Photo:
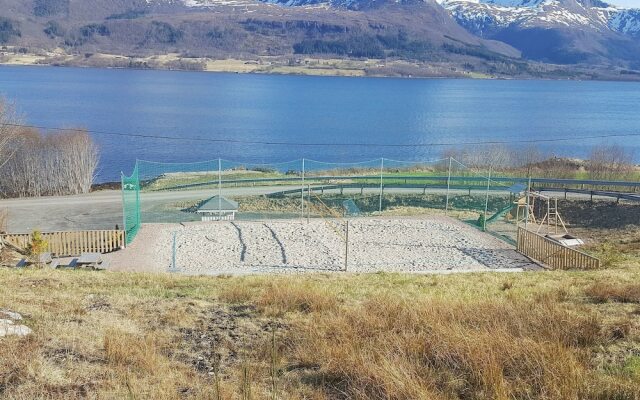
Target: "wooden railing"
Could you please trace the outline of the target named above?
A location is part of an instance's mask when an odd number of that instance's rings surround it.
[[[47,243],[47,247],[46,251],[60,257],[65,257],[78,256],[85,252],[108,253],[125,247],[125,236],[124,231],[118,230],[94,230],[92,231],[56,232],[42,233],[42,239]],[[32,238],[32,234],[2,234],[1,236],[4,241],[22,249],[26,249]]]
[[[581,251],[562,245],[557,242],[538,234],[519,227],[517,238],[517,251],[533,260],[546,265],[554,269],[596,269],[600,267],[600,260]]]

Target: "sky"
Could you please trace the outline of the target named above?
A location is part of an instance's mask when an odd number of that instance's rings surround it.
[[[640,8],[640,0],[610,0],[608,1],[604,0],[607,2],[613,4],[617,6],[625,7]]]

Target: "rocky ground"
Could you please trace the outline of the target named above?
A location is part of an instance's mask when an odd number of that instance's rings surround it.
[[[33,331],[28,327],[21,324],[23,317],[21,314],[8,310],[0,308],[0,337],[11,336],[25,336],[29,335]]]

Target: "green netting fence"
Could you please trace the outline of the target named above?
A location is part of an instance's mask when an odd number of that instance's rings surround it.
[[[491,171],[469,167],[450,157],[442,159],[425,161],[405,161],[382,158],[374,160],[349,163],[334,163],[303,159],[279,163],[244,163],[220,159],[193,163],[161,163],[138,160],[131,176],[122,178],[124,222],[128,244],[133,241],[142,223],[178,223],[232,218],[250,220],[297,218],[324,218],[368,216],[413,216],[432,213],[443,213],[506,237],[516,232],[515,224],[511,221],[518,193],[509,189],[514,183],[522,182],[522,178],[497,181],[491,178]],[[237,207],[235,211],[228,208]]]
[[[141,219],[140,192],[140,182],[138,172],[138,165],[136,164],[133,173],[128,177],[123,174],[121,179],[123,211],[123,222],[125,233],[125,238],[126,244],[130,244],[138,233],[142,222]]]

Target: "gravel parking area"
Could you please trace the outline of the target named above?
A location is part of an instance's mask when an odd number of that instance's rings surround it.
[[[506,270],[537,269],[536,265],[516,252],[513,247],[498,239],[452,218],[435,216],[420,218],[359,218],[349,220],[348,249],[345,244],[347,221],[313,219],[309,221],[295,220],[244,221],[145,225],[132,245],[127,250],[112,254],[112,268],[120,270],[143,270],[166,271],[172,266],[175,234],[175,261],[179,272],[190,274],[298,273],[313,272],[336,272],[345,271],[359,273],[386,271],[420,273],[458,271]]]

